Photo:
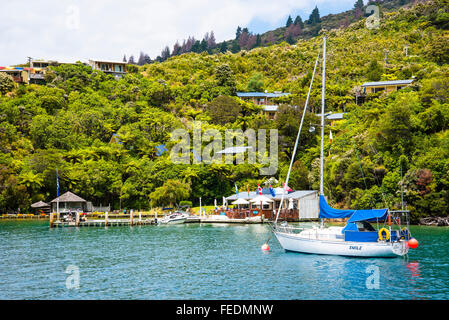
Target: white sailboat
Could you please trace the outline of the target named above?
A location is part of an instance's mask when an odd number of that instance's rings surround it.
[[[411,236],[408,227],[408,211],[390,211],[386,209],[356,210],[342,210],[331,208],[324,197],[323,188],[323,177],[324,159],[323,150],[324,146],[325,82],[326,54],[326,37],[323,38],[322,89],[321,132],[320,177],[319,215],[321,222],[320,226],[310,228],[290,226],[285,222],[281,224],[277,223],[283,199],[277,213],[275,222],[272,226],[272,230],[284,250],[305,253],[364,257],[393,257],[402,256],[408,253]],[[295,156],[312,85],[320,54],[318,54],[301,122],[285,184],[287,185],[293,161]],[[332,219],[349,218],[345,227],[324,227],[323,218]],[[370,223],[376,222],[378,227],[382,225],[377,231]],[[406,226],[401,228],[401,223],[406,222]]]

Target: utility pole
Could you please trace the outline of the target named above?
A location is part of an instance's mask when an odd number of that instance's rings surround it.
[[[409,46],[406,46],[404,47],[405,51],[406,57],[408,57],[408,52]]]
[[[30,70],[32,67],[33,69],[33,64],[32,57],[27,57],[29,66],[30,69],[28,70],[27,75],[28,73],[28,84],[30,81],[30,76],[31,70]]]

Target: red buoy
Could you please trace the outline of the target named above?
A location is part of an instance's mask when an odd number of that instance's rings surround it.
[[[264,251],[269,251],[270,249],[269,245],[266,243],[262,245],[261,249]]]
[[[419,243],[415,238],[411,238],[408,242],[408,246],[413,249],[417,248],[419,244]]]

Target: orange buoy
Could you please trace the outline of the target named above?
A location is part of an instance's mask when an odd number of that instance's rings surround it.
[[[419,243],[415,238],[411,238],[408,242],[408,246],[413,249],[417,248],[419,244]]]
[[[262,245],[261,249],[264,251],[269,251],[270,249],[269,245],[266,243]]]

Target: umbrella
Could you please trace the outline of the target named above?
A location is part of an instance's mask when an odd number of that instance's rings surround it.
[[[242,198],[240,198],[235,201],[231,203],[235,205],[245,204],[249,204],[249,201],[246,200]]]

